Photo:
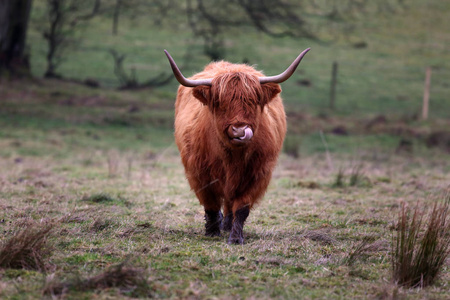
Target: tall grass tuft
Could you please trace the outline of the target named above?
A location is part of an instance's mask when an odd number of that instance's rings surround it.
[[[349,185],[352,186],[357,186],[363,182],[364,176],[363,168],[362,164],[359,164],[352,168],[352,169],[349,181]]]
[[[0,267],[4,268],[23,269],[46,271],[48,267],[47,261],[46,259],[51,255],[53,248],[48,242],[48,238],[53,228],[53,224],[38,225],[35,223],[30,223],[11,237],[0,244]]]
[[[332,185],[334,187],[339,187],[337,188],[344,187],[345,183],[344,184],[345,177],[344,170],[341,168],[339,168],[338,173],[337,173],[334,181]]]
[[[347,255],[343,258],[343,263],[349,266],[353,265],[356,261],[360,260],[364,260],[371,256],[374,252],[383,251],[387,248],[388,241],[382,239],[378,239],[378,237],[374,235],[370,236],[366,236],[352,247]]]
[[[431,212],[424,220],[424,212],[419,210],[417,205],[412,212],[403,205],[399,213],[399,221],[397,234],[393,238],[392,264],[393,280],[399,285],[407,287],[425,287],[430,285],[434,282],[442,268],[446,259],[450,252],[450,231],[449,208],[450,198],[441,204],[435,203]]]
[[[363,256],[365,254],[366,250],[371,243],[373,242],[374,238],[372,237],[364,237],[362,241],[354,246],[344,260],[345,264],[349,265],[353,265],[358,258]]]

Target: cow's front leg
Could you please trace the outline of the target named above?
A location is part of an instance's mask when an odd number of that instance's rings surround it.
[[[205,235],[208,236],[214,237],[215,236],[220,236],[220,227],[222,222],[223,216],[219,209],[219,211],[205,210],[205,221],[206,219],[205,228]]]
[[[241,244],[241,246],[244,242],[243,231],[244,224],[248,216],[250,211],[250,206],[246,205],[234,211],[233,216],[234,214],[234,219],[232,225],[230,235],[228,240],[228,244]]]
[[[225,201],[224,206],[224,217],[222,222],[221,229],[225,231],[231,231],[232,227],[233,218],[232,205],[227,201]]]
[[[222,201],[217,197],[213,191],[207,187],[205,188],[201,182],[197,182],[193,181],[196,185],[195,187],[199,186],[196,194],[201,204],[203,205],[205,213],[205,235],[213,237],[216,236],[220,236],[220,228],[223,216],[220,210],[222,205]],[[202,181],[207,183],[207,180]]]

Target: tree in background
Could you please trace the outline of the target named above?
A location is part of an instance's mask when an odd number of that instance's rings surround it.
[[[15,76],[15,75],[19,75],[29,74],[29,59],[25,43],[28,23],[32,2],[32,0],[0,0],[0,76],[5,73]]]
[[[213,60],[223,58],[225,51],[224,42],[225,32],[231,29],[253,28],[272,37],[284,37],[318,39],[322,30],[331,31],[333,36],[347,35],[353,30],[351,20],[374,12],[395,12],[398,6],[403,6],[403,0],[386,0],[376,1],[344,0],[340,1],[332,0],[305,0],[301,1],[287,0],[218,0],[214,1],[194,0],[186,0],[186,11],[189,25],[196,36],[204,40],[204,53]]]
[[[101,16],[112,19],[112,35],[118,35],[120,14],[126,14],[131,17],[136,16],[150,15],[155,19],[155,23],[165,16],[173,1],[153,0],[130,0],[126,1],[120,0],[109,1],[101,0],[45,0],[46,13],[41,18],[40,22],[42,25],[42,35],[48,44],[46,56],[47,62],[47,69],[44,76],[48,78],[62,77],[56,70],[65,57],[65,51],[70,47],[80,43],[83,35],[76,37],[75,34],[81,27],[94,17]],[[123,70],[123,67],[117,68],[117,65],[122,66],[125,55],[118,60],[118,56],[113,55],[116,63],[115,70],[119,69]],[[124,77],[122,76],[118,78],[122,81]],[[129,79],[133,78],[128,76]]]
[[[204,42],[204,53],[209,56],[212,60],[217,60],[224,57],[224,50],[223,43],[225,30],[232,28],[238,29],[243,28],[253,28],[268,35],[276,37],[303,37],[314,39],[315,37],[309,25],[301,15],[297,13],[301,7],[301,2],[295,1],[267,0],[219,0],[214,2],[199,0],[186,0],[186,10],[189,24],[195,35],[201,37]]]
[[[66,48],[71,45],[74,45],[74,32],[76,27],[97,15],[100,5],[100,0],[47,0],[45,20],[43,28],[42,34],[48,45],[46,57],[47,61],[47,67],[44,76],[48,78],[57,77],[61,77],[56,73],[56,69],[63,59],[63,53]]]
[[[146,18],[151,19],[154,25],[161,27],[187,28],[192,30],[195,39],[202,39],[204,46],[203,52],[214,61],[225,57],[225,35],[238,34],[243,30],[253,29],[273,37],[284,37],[318,39],[327,31],[327,36],[332,39],[352,31],[352,18],[358,18],[375,12],[395,12],[399,5],[403,5],[403,0],[384,0],[376,1],[354,0],[304,0],[300,1],[290,0],[217,0],[213,1],[197,0],[38,0],[34,3],[46,8],[37,25],[47,45],[46,57],[47,65],[44,77],[60,77],[56,69],[67,56],[65,51],[71,46],[79,45],[83,36],[81,28],[96,15],[112,20],[112,35],[119,35],[119,19],[125,17],[135,20]],[[20,68],[28,70],[28,60],[25,52],[25,37],[32,0],[0,0],[0,72],[5,69],[11,72]],[[123,70],[125,54],[115,55],[116,70]],[[124,79],[138,80],[130,75]]]
[[[176,0],[112,0],[108,1],[103,1],[100,10],[102,14],[112,19],[112,35],[119,35],[119,26],[121,17],[125,15],[129,18],[133,19],[142,16],[152,19],[154,24],[158,26],[162,24],[162,20],[167,17],[170,10],[176,9],[180,6],[175,3]]]

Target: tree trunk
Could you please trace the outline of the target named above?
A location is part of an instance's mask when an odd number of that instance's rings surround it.
[[[54,0],[48,2],[48,10],[49,30],[44,33],[44,37],[47,41],[48,49],[46,57],[47,61],[47,68],[44,74],[44,78],[57,78],[60,76],[56,74],[56,68],[58,64],[58,53],[64,45],[65,39],[64,35],[62,33],[62,26],[65,21],[65,12],[64,12],[62,0]]]
[[[122,2],[122,0],[116,0],[116,4],[114,8],[113,17],[113,28],[112,33],[113,35],[117,35],[118,33],[118,29],[119,19]]]
[[[18,76],[29,74],[29,62],[28,55],[25,50],[25,45],[28,22],[31,8],[32,0],[0,0],[0,76],[6,72],[12,75]]]

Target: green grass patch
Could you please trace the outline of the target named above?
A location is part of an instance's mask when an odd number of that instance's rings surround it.
[[[82,197],[80,201],[93,203],[97,204],[114,205],[120,205],[128,207],[132,206],[131,202],[130,202],[119,195],[115,197],[105,193],[99,193],[97,194],[89,195]]]

